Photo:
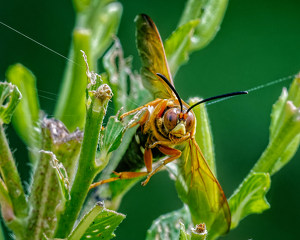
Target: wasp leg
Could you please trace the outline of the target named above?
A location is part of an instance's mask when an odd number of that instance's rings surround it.
[[[143,108],[147,108],[146,107],[155,105],[163,99],[155,99],[155,100],[144,105],[135,109],[125,113],[120,116],[121,121],[124,117],[125,117],[129,115],[133,114],[143,109]]]
[[[119,172],[121,173],[114,172],[115,175],[117,175],[117,177],[115,177],[99,181],[90,185],[89,190],[103,184],[115,181],[122,179],[129,179],[141,177],[148,175],[152,170],[152,153],[151,149],[147,148],[146,147],[144,154],[144,160],[146,168],[147,168],[147,172]]]
[[[151,177],[167,164],[173,161],[181,156],[181,151],[176,149],[161,145],[159,145],[156,147],[160,150],[159,151],[166,155],[169,155],[170,157],[164,160],[159,166],[149,173],[146,179],[142,184],[144,186],[147,184]]]
[[[145,111],[145,113],[141,116],[140,120],[136,121],[135,121],[129,125],[129,128],[131,128],[139,124],[141,125],[139,126],[143,126],[148,119],[149,115],[149,111]]]
[[[117,175],[117,177],[115,177],[99,181],[99,182],[94,183],[90,185],[89,190],[103,184],[115,181],[122,179],[129,179],[141,177],[145,176],[149,173],[147,172],[123,172],[117,173],[115,172],[113,173]]]
[[[145,148],[144,157],[144,161],[147,171],[148,174],[152,172],[152,164],[153,160],[152,151],[150,148]]]

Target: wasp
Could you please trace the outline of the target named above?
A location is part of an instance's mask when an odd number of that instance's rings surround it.
[[[177,159],[181,159],[184,171],[189,179],[189,184],[190,194],[200,194],[205,196],[208,200],[205,206],[206,211],[210,211],[220,215],[228,231],[230,224],[230,212],[225,195],[218,181],[210,169],[195,139],[196,125],[196,118],[192,109],[199,104],[215,99],[248,93],[246,92],[236,92],[217,96],[205,99],[191,106],[190,106],[181,99],[175,88],[169,69],[162,41],[159,33],[152,19],[145,14],[141,14],[136,18],[137,26],[137,45],[142,62],[142,66],[141,73],[143,77],[145,87],[149,89],[155,97],[155,100],[124,114],[119,118],[123,119],[130,115],[135,114],[140,117],[130,125],[131,127],[139,125],[139,135],[143,140],[143,160],[139,163],[133,162],[129,159],[121,162],[114,173],[116,176],[93,184],[92,187],[122,179],[129,179],[141,177],[147,177],[142,183],[143,187],[148,183],[151,177],[169,163]],[[153,167],[153,153],[157,156],[166,156],[154,169]],[[146,171],[133,171],[144,164]],[[117,171],[123,169],[128,169],[132,171]]]

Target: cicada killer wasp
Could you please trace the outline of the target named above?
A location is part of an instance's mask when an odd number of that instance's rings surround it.
[[[150,17],[144,14],[137,16],[136,20],[137,24],[137,45],[142,62],[141,75],[142,73],[144,86],[151,91],[156,99],[142,106],[121,115],[121,120],[132,114],[137,114],[141,117],[130,126],[140,125],[139,133],[143,140],[144,153],[140,163],[132,162],[127,158],[127,162],[121,161],[116,171],[126,169],[127,165],[127,170],[119,172],[114,172],[116,176],[93,184],[92,187],[122,179],[130,179],[140,177],[147,177],[142,183],[143,187],[147,184],[151,177],[169,163],[180,158],[182,168],[188,183],[188,194],[195,194],[195,199],[199,198],[206,199],[197,206],[199,210],[212,213],[213,217],[203,217],[202,221],[209,227],[215,223],[216,215],[223,226],[223,232],[229,231],[231,218],[229,207],[224,193],[218,181],[210,169],[195,139],[196,122],[196,118],[192,109],[199,104],[212,100],[242,94],[246,94],[248,92],[236,92],[217,96],[205,99],[191,106],[183,101],[175,89],[168,65],[162,41],[158,31],[154,23]],[[153,166],[153,151],[156,155],[160,154],[167,157],[162,160],[154,169]],[[132,167],[133,163],[136,166],[145,165],[146,171],[134,171],[139,167]]]

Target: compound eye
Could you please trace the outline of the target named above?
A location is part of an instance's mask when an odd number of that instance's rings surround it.
[[[189,132],[191,131],[194,125],[195,119],[193,114],[191,113],[193,112],[188,112],[188,115],[186,119],[186,131]]]
[[[172,108],[168,110],[167,110],[165,114],[164,115],[164,123],[165,127],[169,130],[171,130],[176,127],[178,118],[178,110],[176,108]]]

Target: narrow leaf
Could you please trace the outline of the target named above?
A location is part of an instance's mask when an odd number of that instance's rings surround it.
[[[4,82],[0,82],[0,124],[4,124],[2,123],[8,124],[10,123],[12,115],[13,115],[17,105],[23,96],[21,94],[16,86],[10,83]]]
[[[122,141],[122,139],[125,129],[125,125],[121,123],[118,119],[118,116],[114,116],[110,117],[106,127],[104,131],[101,132],[101,137],[99,145],[100,150],[101,151],[97,152],[96,159],[96,164],[100,169],[101,170],[106,166],[109,160],[111,154],[110,153],[118,148]]]
[[[68,238],[68,240],[72,240],[87,239],[94,240],[99,239],[108,240],[115,237],[114,231],[123,220],[125,217],[125,215],[106,209],[101,202],[98,202],[91,211],[86,214]]]
[[[280,157],[277,160],[273,166],[270,172],[270,175],[272,175],[278,171],[290,161],[295,154],[298,149],[300,141],[300,135],[298,134],[289,144],[286,148],[284,152],[282,152]]]
[[[178,26],[180,26],[186,23],[192,19],[196,19],[200,17],[202,12],[203,6],[205,3],[205,1],[203,0],[188,0],[187,2],[186,0],[186,4],[180,19]]]
[[[93,50],[92,55],[93,53],[93,58],[97,59],[101,57],[104,52],[109,46],[112,42],[114,37],[117,33],[123,10],[122,5],[118,2],[112,2],[100,8],[96,8],[94,12],[91,15],[91,19],[89,19],[86,26],[92,30],[91,47]],[[93,8],[93,6],[90,7]]]
[[[155,220],[153,222],[150,228],[147,232],[146,240],[156,240],[173,239],[177,239],[180,234],[182,226],[179,222],[183,222],[187,226],[191,224],[191,218],[190,213],[187,206],[185,205],[184,207],[180,209],[166,214],[161,216]]]
[[[91,34],[90,30],[79,28],[81,29],[75,29],[73,33],[73,48],[71,49],[71,53],[69,57],[72,61],[68,61],[68,65],[65,74],[62,86],[60,92],[55,111],[55,117],[63,122],[70,131],[74,131],[78,126],[81,130],[84,126],[86,111],[85,100],[86,96],[87,78],[86,71],[84,59],[80,50],[84,51],[88,57],[90,57],[91,48],[90,47],[90,42]],[[92,58],[88,58],[90,66],[95,66]]]
[[[73,0],[73,4],[76,11],[77,12],[81,12],[85,10],[91,3],[91,0]]]
[[[229,200],[229,204],[232,216],[231,229],[235,228],[239,223],[242,219],[251,214],[260,213],[269,208],[270,206],[265,197],[266,194],[270,187],[270,178],[269,174],[265,173],[259,173],[251,172],[251,174],[243,181],[239,187],[233,194]]]
[[[114,116],[110,117],[106,127],[104,133],[103,141],[100,148],[108,152],[108,153],[113,151],[118,148],[119,144],[120,146],[121,141],[125,128],[124,124],[123,124],[119,121],[117,116]]]
[[[281,126],[280,121],[282,117],[282,113],[283,109],[288,97],[288,93],[286,89],[287,88],[283,88],[282,92],[279,98],[273,105],[271,114],[270,133],[270,141],[272,140],[277,133]]]
[[[298,108],[296,108],[292,101],[288,100],[284,105],[280,114],[280,120],[277,120],[278,122],[275,127],[276,134],[271,138],[269,143],[267,147],[259,159],[256,163],[252,170],[256,172],[263,172],[273,174],[281,168],[290,161],[298,146],[297,141],[299,144],[300,120],[300,113]]]
[[[36,80],[34,75],[26,68],[20,64],[16,64],[9,67],[6,73],[6,77],[9,82],[16,85],[22,94],[22,100],[16,109],[15,113],[13,117],[13,123],[14,127],[23,141],[24,141],[27,146],[32,147],[37,144],[38,137],[35,129],[38,128],[39,114],[39,104],[38,97],[36,89]]]
[[[193,35],[195,27],[199,24],[199,19],[195,19],[197,20],[192,20],[188,22],[176,29],[168,39],[164,42],[165,50],[169,65],[170,70],[173,76],[174,77],[179,67],[183,64],[187,62],[189,58],[190,48],[191,39]]]
[[[193,20],[197,12],[198,15],[197,18],[200,18],[200,22],[195,30],[192,40],[191,44],[191,48],[193,51],[198,50],[204,47],[212,41],[219,29],[225,13],[228,4],[228,0],[212,0],[200,1],[190,0],[186,5],[192,4],[194,9],[190,8],[193,12],[189,18],[188,12],[184,12],[184,14],[188,14],[184,17],[182,17],[183,21]],[[181,25],[186,22],[180,22]],[[195,9],[196,11],[192,10]]]
[[[292,83],[289,89],[288,95],[289,95],[287,100],[288,100],[292,101],[294,105],[298,108],[300,107],[300,90],[299,92],[300,86],[300,73],[298,73]]]
[[[179,240],[190,240],[190,235],[187,233],[185,229],[185,225],[181,222],[179,222],[180,226],[180,229]]]

